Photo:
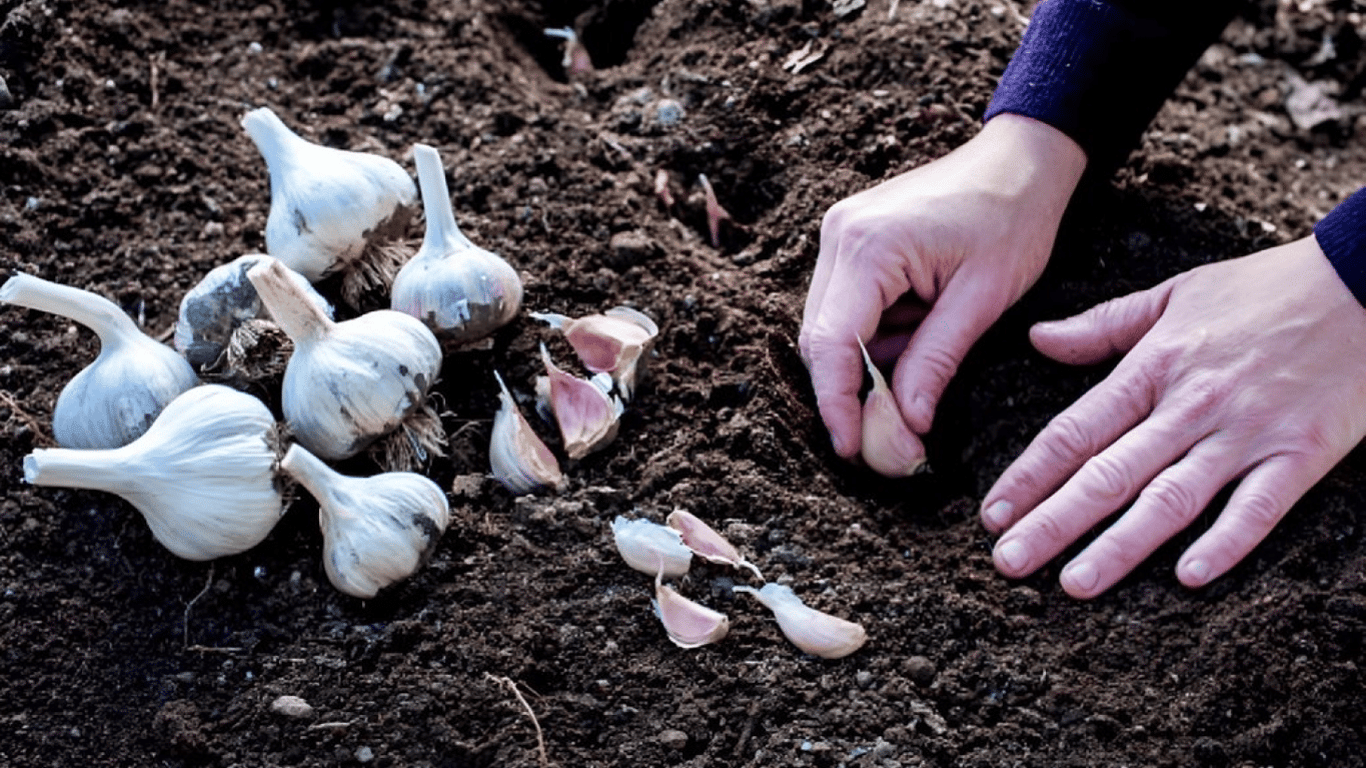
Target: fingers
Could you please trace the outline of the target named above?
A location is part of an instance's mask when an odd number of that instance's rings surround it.
[[[859,452],[861,440],[862,407],[858,394],[862,383],[863,371],[862,355],[854,343],[854,337],[850,336],[848,342],[842,343],[827,337],[814,335],[807,340],[805,352],[820,415],[830,433],[832,445],[836,453],[847,460]]]
[[[1038,323],[1030,329],[1030,340],[1041,353],[1060,362],[1076,365],[1096,363],[1133,348],[1158,320],[1167,306],[1173,283],[1169,280],[1157,286],[1101,303],[1078,315],[1062,320]]]

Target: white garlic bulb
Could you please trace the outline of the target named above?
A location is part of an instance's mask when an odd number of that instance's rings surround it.
[[[182,298],[174,334],[174,345],[196,369],[214,367],[231,343],[234,335],[247,321],[266,317],[267,313],[255,288],[245,276],[250,269],[268,257],[263,254],[248,254],[210,270],[201,281]],[[292,271],[292,277],[309,299],[330,318],[334,316],[332,307],[301,274]]]
[[[66,317],[92,329],[100,338],[101,350],[94,361],[69,381],[60,392],[52,416],[53,436],[61,447],[84,449],[108,449],[126,445],[145,432],[168,402],[200,382],[193,368],[175,351],[144,334],[114,302],[87,291],[47,281],[27,274],[15,274],[0,287],[0,301]]]
[[[546,410],[553,413],[559,427],[567,456],[572,460],[577,460],[604,447],[614,439],[618,431],[620,417],[625,410],[620,398],[608,395],[606,389],[591,381],[581,379],[557,367],[553,362],[545,345],[541,344],[540,351],[548,375],[538,381],[538,399]]]
[[[335,149],[309,142],[290,130],[273,111],[264,107],[249,111],[240,122],[267,162],[270,178],[271,205],[266,227],[267,252],[314,283],[333,272],[346,272],[367,287],[382,285],[393,275],[387,271],[398,266],[380,263],[393,255],[379,253],[380,244],[401,235],[417,199],[417,188],[409,174],[395,161],[373,154]]]
[[[527,494],[543,488],[561,489],[566,481],[554,455],[526,421],[500,375],[494,372],[500,388],[500,408],[495,415],[489,452],[492,475],[513,494]]]
[[[631,519],[618,515],[611,524],[615,545],[622,557],[631,568],[647,574],[677,577],[686,574],[690,567],[694,551],[685,545],[678,531],[673,528],[641,518]]]
[[[618,306],[603,313],[574,318],[554,313],[531,313],[533,318],[544,321],[561,332],[576,352],[586,368],[596,373],[606,373],[611,376],[624,400],[629,401],[638,382],[645,370],[644,362],[659,332],[657,324],[643,313],[630,307]]]
[[[441,370],[441,345],[424,324],[408,315],[383,309],[341,322],[332,321],[300,291],[282,262],[269,258],[248,271],[248,276],[279,326],[295,344],[285,371],[281,394],[283,413],[296,439],[310,451],[328,460],[350,458],[379,438],[399,428],[410,415],[422,410],[429,389]]]
[[[746,568],[762,581],[763,577],[758,568],[743,557],[738,549],[716,531],[695,515],[683,509],[675,509],[666,519],[667,526],[679,533],[681,541],[689,550],[711,562]]]
[[[422,247],[393,279],[391,308],[411,315],[425,322],[438,336],[456,343],[475,341],[488,335],[514,318],[521,305],[524,290],[517,272],[498,255],[477,246],[463,234],[456,223],[439,154],[431,146],[416,144],[413,149],[426,219],[426,229]]]
[[[803,651],[822,658],[835,659],[848,655],[859,649],[866,642],[866,632],[859,624],[810,608],[787,586],[771,582],[759,589],[743,586],[734,586],[733,591],[751,593],[773,612],[783,634],[795,645]]]
[[[726,616],[683,596],[662,581],[662,574],[656,574],[656,595],[653,603],[655,610],[671,641],[683,648],[694,648],[716,642],[725,637],[729,630],[729,621]]]
[[[909,462],[902,458],[903,453],[896,444],[898,433],[892,426],[904,421],[894,396],[881,373],[873,363],[861,340],[860,345],[866,369],[871,377],[873,385],[865,400],[862,419],[861,444],[861,454],[866,464],[878,473],[891,478],[908,477],[924,470],[925,465],[923,457]]]
[[[361,598],[373,598],[380,589],[407,578],[427,562],[450,521],[449,505],[443,490],[428,478],[414,472],[388,472],[366,478],[343,476],[297,444],[290,447],[279,467],[299,482],[319,501],[320,525],[324,539],[324,567],[330,581],[339,591]]]
[[[94,489],[117,494],[133,504],[144,516],[155,538],[175,555],[191,560],[205,560],[244,552],[264,539],[283,514],[283,500],[276,483],[276,422],[267,407],[257,398],[221,385],[208,384],[189,390],[168,404],[145,434],[124,447],[103,450],[37,449],[24,459],[25,480],[34,485]]]

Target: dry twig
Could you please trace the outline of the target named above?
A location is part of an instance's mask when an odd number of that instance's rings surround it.
[[[485,677],[491,681],[501,684],[509,688],[525,710],[530,718],[535,730],[540,764],[545,768],[550,765],[547,754],[542,730],[537,717],[515,682],[506,676],[499,677],[486,672]]]

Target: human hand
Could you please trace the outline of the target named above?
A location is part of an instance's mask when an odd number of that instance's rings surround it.
[[[878,454],[873,467],[892,476],[909,475],[925,461],[920,435],[929,431],[938,399],[972,344],[1036,280],[1046,264],[1063,212],[1085,166],[1085,155],[1074,141],[1047,124],[1005,113],[991,120],[975,137],[949,155],[838,202],[827,212],[822,225],[820,251],[806,303],[799,345],[811,375],[819,409],[837,454],[850,459],[866,447]],[[858,397],[864,374],[860,339],[880,365],[895,361],[891,387],[902,417],[891,429],[890,446],[861,446],[863,406]]]
[[[1067,364],[1090,364],[1120,352],[1127,354],[1110,375],[1049,423],[985,496],[982,517],[990,531],[1005,531],[993,552],[997,568],[1010,578],[1029,575],[1115,511],[1134,503],[1060,572],[1061,585],[1072,597],[1091,598],[1109,588],[1172,536],[1188,525],[1226,484],[1238,479],[1236,489],[1215,522],[1180,557],[1175,572],[1185,586],[1200,587],[1225,573],[1251,551],[1302,496],[1366,435],[1366,312],[1341,281],[1312,236],[1239,259],[1197,267],[1148,290],[1103,303],[1073,318],[1033,326],[1030,339],[1042,353]]]

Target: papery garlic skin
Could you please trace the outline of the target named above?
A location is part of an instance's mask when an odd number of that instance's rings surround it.
[[[381,589],[411,576],[428,561],[450,521],[449,503],[442,489],[429,479],[414,472],[388,472],[366,478],[341,475],[297,444],[290,447],[279,467],[294,478],[318,500],[324,552],[324,568],[332,584],[340,591],[359,598],[373,598]]]
[[[174,335],[175,346],[197,370],[213,366],[228,347],[235,332],[247,321],[268,316],[263,303],[247,276],[248,271],[268,257],[264,254],[247,254],[211,270],[182,298]],[[312,286],[303,275],[291,271],[292,277],[309,299],[330,318],[334,316],[334,309]]]
[[[426,231],[421,249],[399,271],[393,282],[391,308],[419,318],[440,337],[459,344],[483,338],[513,319],[521,306],[524,288],[516,271],[498,255],[477,246],[463,234],[456,223],[439,154],[431,146],[416,144],[413,149],[421,189],[426,221]]]
[[[618,306],[603,313],[574,318],[554,313],[530,313],[533,318],[543,321],[562,332],[583,363],[592,372],[609,374],[620,392],[624,400],[629,401],[645,370],[644,362],[659,332],[657,324],[645,314],[630,307]]]
[[[821,658],[836,659],[849,655],[863,646],[866,641],[866,633],[861,625],[810,608],[787,586],[771,582],[759,589],[743,586],[732,587],[734,591],[751,593],[773,612],[783,634],[801,650]]]
[[[675,529],[644,519],[630,519],[618,515],[611,524],[615,545],[621,556],[630,567],[643,573],[668,577],[677,577],[688,573],[694,552],[684,545],[679,534]]]
[[[562,370],[555,365],[545,345],[541,343],[540,350],[547,373],[543,386],[538,381],[538,397],[553,414],[560,429],[566,453],[571,460],[577,460],[608,445],[617,435],[620,417],[624,411],[624,406],[618,397],[608,395],[602,388]]]
[[[417,188],[409,174],[395,161],[373,154],[335,149],[309,142],[290,130],[270,108],[262,107],[248,112],[240,122],[267,162],[270,178],[271,207],[266,226],[267,252],[313,282],[342,269],[360,257],[372,240],[402,229],[417,198]]]
[[[207,384],[187,391],[168,404],[145,434],[122,448],[99,450],[37,449],[24,459],[25,480],[31,484],[100,490],[123,496],[144,515],[155,538],[172,553],[186,559],[200,561],[244,552],[266,538],[283,513],[283,500],[276,483],[275,466],[279,456],[275,446],[276,421],[261,400],[223,385]]]
[[[909,460],[904,458],[904,452],[898,444],[899,434],[893,426],[903,421],[900,409],[882,374],[873,363],[860,339],[860,347],[867,370],[872,379],[873,385],[865,400],[862,413],[861,454],[868,467],[887,477],[896,478],[912,476],[925,468],[924,457]]]
[[[489,452],[492,475],[513,494],[527,494],[546,488],[561,489],[565,483],[565,478],[554,455],[535,432],[522,414],[501,376],[494,372],[500,388],[500,408],[495,415]]]
[[[174,350],[144,334],[114,302],[87,291],[46,281],[31,275],[15,274],[0,287],[0,301],[67,317],[93,330],[100,338],[100,350],[95,360],[71,379],[60,392],[52,415],[52,433],[59,446],[80,449],[108,449],[123,446],[145,433],[162,409],[180,394],[200,383],[194,369]]]
[[[743,557],[738,549],[712,528],[695,515],[683,509],[675,509],[666,519],[667,526],[677,531],[683,544],[691,551],[711,562],[746,568],[752,572],[762,581],[763,577],[758,568]]]
[[[406,417],[423,406],[428,392],[440,371],[442,356],[439,342],[423,323],[406,314],[381,309],[344,322],[332,322],[300,292],[282,263],[271,258],[247,272],[273,317],[296,345],[283,377],[281,400],[284,415],[296,439],[311,452],[326,459],[337,460],[351,457],[379,438],[399,428]]]
[[[725,637],[729,630],[729,620],[725,615],[682,596],[662,581],[662,575],[656,574],[656,595],[653,606],[671,641],[681,648],[690,649],[717,642]]]

